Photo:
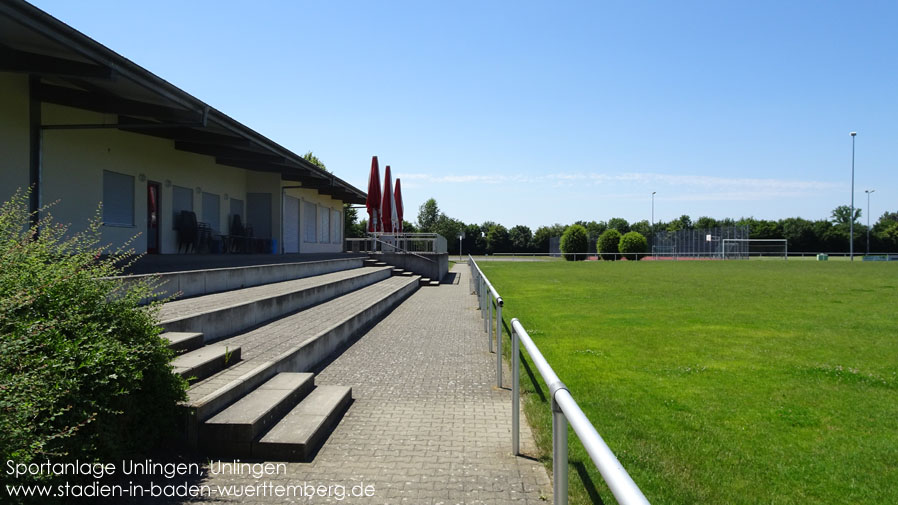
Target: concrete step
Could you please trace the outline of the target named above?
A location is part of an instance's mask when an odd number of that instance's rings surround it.
[[[169,271],[161,273],[133,275],[121,277],[126,283],[142,281],[151,276],[157,278],[159,287],[155,292],[160,299],[176,295],[180,298],[191,297],[314,276],[362,267],[364,257],[356,256],[284,263],[262,264],[232,267]],[[181,261],[188,264],[195,258],[188,258],[178,255]],[[220,255],[213,258],[220,261],[231,255]]]
[[[419,282],[421,286],[430,287],[435,287],[440,285],[440,282],[429,278],[420,278]]]
[[[188,439],[195,447],[199,424],[210,418],[278,373],[285,372],[307,372],[339,350],[390,311],[418,288],[418,276],[404,277],[392,277],[246,332],[221,341],[219,345],[239,345],[244,348],[243,362],[193,385],[188,392]]]
[[[240,346],[232,347],[225,345],[210,345],[183,354],[172,360],[173,372],[193,383],[209,377],[241,360],[241,350]]]
[[[252,446],[252,457],[265,460],[284,461],[308,461],[316,452],[340,420],[352,401],[352,391],[350,387],[342,386],[319,386],[302,401],[256,443]]]
[[[178,352],[187,352],[198,348],[202,346],[204,337],[203,333],[193,332],[165,332],[160,334],[159,336],[169,341],[168,348]]]
[[[288,281],[196,297],[167,303],[162,306],[160,312],[160,325],[166,332],[202,332],[206,343],[239,333],[248,328],[299,310],[315,305],[390,277],[390,267],[359,267],[359,268]]]
[[[251,443],[262,433],[268,430],[288,412],[314,388],[314,375],[310,373],[280,373],[201,425],[199,429],[199,445],[208,454],[226,454],[230,457],[251,458]]]

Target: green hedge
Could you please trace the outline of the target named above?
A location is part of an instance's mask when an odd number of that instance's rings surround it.
[[[100,213],[83,233],[71,233],[66,226],[56,223],[45,209],[39,226],[31,226],[26,194],[19,193],[0,207],[0,392],[0,460],[12,460],[18,463],[73,460],[110,462],[152,449],[160,440],[177,432],[180,414],[177,403],[186,398],[186,382],[171,372],[170,360],[172,355],[154,322],[158,304],[140,305],[153,289],[152,280],[127,286],[109,276],[121,274],[121,263],[129,258],[129,251],[112,251],[100,246]]]
[[[619,249],[620,253],[624,254],[626,259],[638,260],[644,257],[648,247],[646,238],[640,233],[631,231],[625,234],[620,238],[619,245]]]
[[[616,260],[616,253],[619,253],[619,246],[621,235],[616,229],[608,229],[601,234],[597,242],[597,250],[603,260]]]
[[[586,228],[580,225],[571,225],[566,229],[561,238],[560,245],[561,250],[564,254],[564,258],[569,261],[584,260],[588,251],[588,238]]]

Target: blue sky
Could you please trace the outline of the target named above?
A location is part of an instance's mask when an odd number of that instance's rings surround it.
[[[631,221],[650,218],[653,190],[656,220],[690,216],[779,218],[784,217],[827,218],[832,208],[850,201],[851,131],[857,130],[855,203],[866,211],[865,189],[876,189],[870,202],[874,219],[887,210],[898,210],[898,2],[562,2],[282,1],[276,2],[35,0],[37,6],[245,124],[298,153],[313,150],[337,175],[365,191],[372,154],[402,179],[407,220],[428,197],[435,197],[443,212],[467,222],[537,225],[623,217]]]

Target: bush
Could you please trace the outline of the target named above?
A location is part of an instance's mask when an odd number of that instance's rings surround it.
[[[625,234],[620,238],[619,245],[619,251],[629,259],[638,260],[644,257],[647,250],[647,239],[640,233],[631,231]]]
[[[564,254],[565,260],[572,261],[585,259],[585,254],[588,250],[588,241],[586,229],[580,225],[570,225],[564,232],[561,238],[560,245],[561,250]],[[582,253],[578,255],[573,253]]]
[[[615,254],[619,252],[619,246],[621,235],[616,229],[610,228],[603,232],[600,236],[597,243],[597,250],[603,260],[615,260],[616,258]]]
[[[139,306],[153,289],[152,280],[128,285],[108,277],[122,273],[123,262],[133,258],[130,251],[112,251],[99,246],[101,221],[98,214],[83,233],[70,234],[67,226],[56,224],[45,208],[39,225],[31,225],[26,196],[21,191],[0,207],[0,393],[0,460],[12,460],[16,463],[81,461],[111,462],[153,448],[162,437],[176,432],[180,416],[177,403],[186,398],[186,383],[172,372],[170,362],[172,355],[154,322],[159,302]]]

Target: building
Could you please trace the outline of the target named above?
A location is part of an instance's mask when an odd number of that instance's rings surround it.
[[[185,225],[179,230],[182,211],[193,212],[204,242],[193,241],[207,251],[238,250],[233,237],[246,237],[247,232],[234,228],[235,218],[252,232],[253,239],[240,241],[240,250],[296,253],[340,252],[343,239],[343,203],[364,204],[365,193],[213,108],[23,0],[4,0],[0,5],[0,199],[5,200],[19,188],[32,187],[31,208],[35,210],[53,202],[53,217],[79,228],[102,206],[102,241],[119,245],[139,234],[133,246],[140,252],[175,254],[185,240]]]

